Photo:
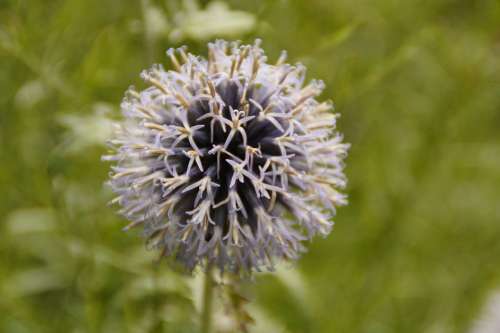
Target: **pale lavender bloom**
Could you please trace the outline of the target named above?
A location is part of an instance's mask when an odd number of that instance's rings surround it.
[[[272,269],[274,259],[295,259],[305,248],[301,243],[317,234],[328,235],[332,226],[331,220],[337,206],[346,204],[346,196],[337,191],[345,186],[346,180],[342,170],[348,144],[342,143],[342,136],[334,130],[337,116],[331,112],[332,104],[315,100],[324,87],[323,82],[314,80],[305,86],[305,67],[299,64],[294,66],[284,63],[286,56],[284,52],[275,64],[269,64],[258,41],[253,45],[242,45],[218,40],[208,45],[208,60],[185,52],[184,48],[167,51],[175,70],[166,71],[159,64],[141,74],[150,87],[139,92],[131,88],[121,104],[125,121],[117,126],[116,135],[110,143],[114,153],[103,158],[115,162],[109,183],[118,197],[112,201],[121,206],[120,213],[132,222],[126,227],[142,226],[148,241],[164,255],[173,255],[190,270],[199,265],[214,264],[220,269],[247,273],[264,268]]]

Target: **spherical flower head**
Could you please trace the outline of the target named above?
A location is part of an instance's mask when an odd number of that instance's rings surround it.
[[[167,50],[174,69],[166,71],[160,64],[142,73],[142,77],[149,87],[139,92],[129,88],[121,106],[125,120],[117,128],[110,145],[113,152],[103,159],[114,161],[109,183],[117,196],[113,201],[122,207],[120,211],[131,222],[125,229],[141,225],[150,245],[166,256],[173,256],[189,270],[209,264],[224,270],[250,273],[264,268],[272,269],[276,259],[295,259],[305,249],[302,243],[317,234],[327,235],[330,231],[335,208],[346,203],[345,196],[337,191],[345,186],[342,161],[348,148],[335,128],[337,115],[331,112],[332,104],[315,100],[323,88],[323,82],[314,80],[305,85],[305,66],[285,64],[286,52],[282,54],[274,65],[269,63],[257,40],[252,46],[218,40],[208,44],[208,59],[185,52],[185,48]]]

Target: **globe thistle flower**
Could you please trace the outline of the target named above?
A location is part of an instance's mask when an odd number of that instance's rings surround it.
[[[117,162],[112,168],[110,184],[117,197],[112,201],[121,206],[120,213],[132,222],[125,229],[142,226],[149,245],[160,250],[163,256],[172,255],[190,270],[199,265],[215,265],[220,269],[247,273],[264,268],[272,269],[275,259],[295,259],[305,249],[302,243],[317,234],[328,235],[332,226],[331,218],[337,206],[346,204],[346,197],[337,190],[345,186],[342,161],[348,148],[335,128],[337,115],[331,112],[331,102],[318,102],[316,98],[324,88],[323,81],[313,80],[305,85],[305,68],[302,64],[288,65],[284,51],[275,64],[269,64],[258,40],[254,45],[244,45],[219,40],[208,44],[208,59],[187,53],[185,48],[167,50],[174,69],[166,71],[160,64],[140,74],[149,87],[141,91],[130,88],[121,106],[125,120],[117,126],[115,136],[110,142],[113,153],[103,159]]]

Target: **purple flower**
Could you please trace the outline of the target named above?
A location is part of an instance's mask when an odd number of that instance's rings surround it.
[[[165,71],[160,64],[142,73],[142,77],[150,86],[141,92],[129,89],[121,106],[125,119],[117,128],[115,136],[110,142],[113,153],[102,158],[115,162],[109,183],[118,196],[112,201],[121,206],[120,213],[132,222],[126,228],[142,226],[149,243],[166,255],[173,255],[190,270],[211,263],[220,269],[247,273],[264,268],[272,269],[274,259],[295,259],[304,249],[302,242],[317,234],[328,235],[332,226],[331,220],[337,206],[346,204],[346,196],[337,191],[345,186],[346,180],[342,170],[348,146],[335,130],[337,115],[331,112],[332,104],[315,100],[324,87],[323,82],[314,80],[304,85],[306,68],[300,64],[294,66],[284,63],[287,54],[283,52],[276,64],[269,64],[258,41],[252,46],[218,40],[208,45],[208,60],[191,54],[183,48],[167,51],[175,70]]]

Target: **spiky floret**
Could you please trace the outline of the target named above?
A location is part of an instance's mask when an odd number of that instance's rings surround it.
[[[258,40],[254,45],[242,45],[219,40],[208,44],[208,59],[189,54],[184,48],[167,50],[174,69],[166,72],[160,64],[142,73],[142,78],[151,86],[139,92],[129,88],[121,106],[126,121],[117,126],[114,139],[109,142],[114,153],[103,158],[117,163],[112,168],[110,184],[117,196],[113,201],[121,206],[120,213],[132,222],[125,229],[141,225],[150,245],[161,250],[162,255],[173,255],[189,269],[210,263],[224,270],[251,272],[265,267],[272,270],[274,258],[294,259],[305,249],[301,243],[319,233],[326,236],[330,231],[335,207],[346,203],[345,196],[336,190],[345,186],[342,161],[348,148],[335,129],[337,115],[331,112],[332,106],[330,102],[319,102],[314,98],[323,90],[323,82],[314,80],[305,86],[305,67],[299,64],[293,66],[285,63],[286,53],[282,53],[276,64],[269,64]]]

